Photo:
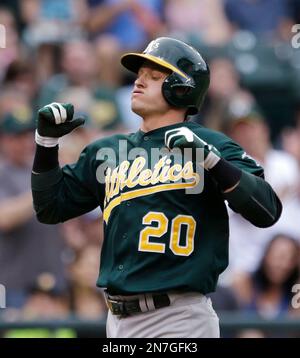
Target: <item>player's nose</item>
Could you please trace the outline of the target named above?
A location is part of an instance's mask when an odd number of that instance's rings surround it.
[[[141,87],[145,87],[146,85],[146,79],[145,75],[138,75],[138,76],[135,81],[134,84],[135,86],[139,88]]]

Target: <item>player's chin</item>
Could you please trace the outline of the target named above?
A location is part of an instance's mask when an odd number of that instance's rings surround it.
[[[132,99],[131,103],[131,107],[132,111],[138,115],[142,115],[145,108],[145,106],[139,101],[134,100],[136,99]]]

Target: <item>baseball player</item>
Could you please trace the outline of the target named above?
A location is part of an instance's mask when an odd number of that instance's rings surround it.
[[[191,337],[219,337],[218,318],[206,294],[215,290],[218,277],[228,264],[228,219],[225,201],[235,211],[258,227],[267,227],[273,225],[281,215],[282,206],[274,191],[264,179],[264,170],[227,136],[186,120],[188,115],[197,113],[209,86],[209,68],[199,53],[187,44],[172,38],[162,37],[151,42],[143,53],[131,53],[123,55],[121,62],[126,68],[137,74],[132,93],[131,104],[132,110],[142,118],[141,127],[136,133],[115,135],[97,140],[83,150],[77,163],[60,168],[58,161],[58,139],[85,122],[82,118],[73,119],[74,110],[71,104],[52,103],[39,110],[36,134],[36,151],[32,176],[32,190],[35,210],[40,221],[47,224],[56,224],[83,214],[99,206],[103,210],[105,236],[101,256],[100,274],[96,285],[105,289],[108,308],[107,337]],[[152,152],[155,148],[163,151],[156,159]],[[202,184],[201,191],[195,188]]]

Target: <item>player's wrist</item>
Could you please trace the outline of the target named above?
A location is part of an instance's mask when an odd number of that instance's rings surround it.
[[[209,151],[204,161],[204,167],[206,170],[210,170],[214,168],[216,165],[221,159],[221,157],[219,155],[212,151]]]
[[[58,145],[54,147],[48,147],[40,146],[38,143],[36,146],[35,158],[34,156],[33,170],[34,173],[40,173],[49,171],[53,169],[59,165],[58,158]]]
[[[203,149],[204,153],[204,159],[202,164],[203,166],[206,170],[210,170],[219,162],[221,158],[221,154],[220,153],[214,146],[209,144],[195,134],[193,134],[194,143],[196,148]]]
[[[221,155],[219,151],[213,146],[208,144],[205,144],[204,147],[204,160],[203,165],[206,170],[210,170],[214,168],[221,159]]]
[[[49,137],[39,135],[38,130],[36,130],[35,133],[35,140],[36,144],[40,145],[40,146],[48,148],[52,148],[58,145],[59,143],[59,138]]]
[[[210,175],[213,177],[218,184],[220,188],[223,192],[225,192],[229,190],[233,190],[238,184],[240,180],[242,174],[242,170],[237,167],[226,160],[222,158],[220,158],[220,159],[214,166],[214,167],[209,170]]]

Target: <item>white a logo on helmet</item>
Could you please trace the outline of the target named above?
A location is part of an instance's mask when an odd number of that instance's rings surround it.
[[[159,42],[156,40],[152,40],[154,41],[151,41],[145,50],[144,53],[148,53],[151,52],[159,47]]]

